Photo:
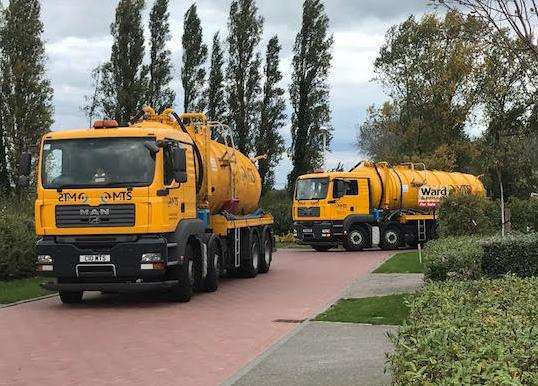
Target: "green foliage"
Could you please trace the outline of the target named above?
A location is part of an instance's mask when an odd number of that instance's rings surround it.
[[[332,306],[326,311],[316,317],[316,321],[357,323],[365,323],[377,325],[402,325],[409,312],[409,308],[406,301],[414,295],[404,294],[396,294],[394,295],[354,299],[342,299]]]
[[[35,262],[36,258],[35,235],[33,224],[33,213],[32,202],[28,201],[19,202],[15,200],[0,198],[0,280],[10,280],[20,278],[31,277],[35,275]]]
[[[187,11],[184,18],[184,30],[182,40],[182,44],[183,50],[181,76],[184,93],[184,112],[205,111],[206,103],[203,93],[206,73],[205,66],[208,52],[206,44],[203,43],[203,37],[201,23],[197,13],[197,7],[195,2]]]
[[[258,9],[255,0],[235,0],[231,3],[228,26],[228,44],[227,91],[228,109],[230,116],[230,126],[233,131],[235,144],[238,150],[247,155],[253,150],[255,136],[259,122],[258,105],[260,97],[260,75],[261,59],[260,54],[255,51],[260,42],[263,30],[263,18],[258,15]]]
[[[285,190],[279,190],[275,191],[269,191],[261,198],[261,207],[269,213],[271,213],[274,219],[274,225],[273,227],[275,234],[281,236],[290,234],[292,231],[293,221],[291,216],[292,206],[292,201]]]
[[[149,79],[146,102],[150,106],[159,111],[164,108],[168,108],[173,106],[175,95],[169,85],[172,80],[172,63],[170,50],[166,50],[166,44],[171,38],[170,31],[168,6],[169,0],[156,0],[152,8],[150,15],[149,27],[150,31],[150,52]]]
[[[329,20],[326,14],[324,5],[321,0],[305,0],[303,6],[302,27],[296,38],[294,48],[292,81],[289,88],[292,110],[291,125],[292,143],[290,152],[294,168],[288,177],[288,190],[292,191],[297,177],[321,166],[323,158],[323,136],[327,135],[327,147],[332,139],[330,123],[331,119],[328,78],[332,58],[331,49],[334,40],[329,31]]]
[[[115,119],[121,125],[125,125],[142,109],[147,91],[148,76],[148,68],[143,63],[145,50],[144,39],[144,33],[142,23],[142,12],[144,8],[144,0],[120,0],[116,9],[115,20],[110,26],[113,43],[110,60],[102,66],[100,90],[100,108],[105,117]]]
[[[522,277],[534,276],[538,276],[538,233],[524,235],[509,235],[503,238],[498,236],[487,240],[482,243],[483,250],[482,265],[482,269],[484,274],[489,277],[494,278],[500,277],[509,273]]]
[[[403,253],[398,253],[393,256],[374,271],[374,273],[424,273],[424,266],[420,263],[418,252],[401,252]]]
[[[430,241],[426,245],[423,255],[424,269],[425,279],[435,281],[444,281],[450,278],[465,279],[469,280],[474,279],[478,279],[482,273],[482,264],[483,250],[478,238],[466,237],[449,237]]]
[[[266,155],[267,158],[258,160],[258,168],[262,181],[262,192],[270,191],[273,188],[275,180],[274,169],[282,158],[282,154],[284,151],[284,140],[278,130],[283,127],[286,118],[285,109],[284,90],[278,85],[282,79],[282,75],[279,69],[280,59],[279,57],[281,48],[277,36],[273,36],[268,43],[264,71],[264,80],[262,101],[259,106],[260,114],[260,125],[255,140],[255,149],[257,155]]]
[[[41,288],[39,284],[45,281],[41,278],[29,278],[27,279],[19,279],[6,282],[0,282],[0,304],[7,304],[30,299],[50,294],[53,293]]]
[[[522,232],[538,232],[538,199],[533,199],[523,200],[516,197],[511,197],[508,206],[510,213],[510,219],[513,229]]]
[[[210,120],[222,122],[225,120],[226,110],[224,78],[223,68],[224,64],[224,55],[218,31],[213,38],[213,42],[211,56],[210,70],[208,84],[208,89],[206,90],[207,108],[207,115]]]
[[[18,180],[20,156],[23,151],[29,150],[36,153],[35,145],[43,134],[47,132],[53,123],[53,107],[52,103],[53,91],[50,82],[46,76],[46,64],[45,45],[42,37],[44,29],[43,24],[40,19],[41,13],[41,6],[39,0],[11,0],[0,18],[4,18],[0,32],[0,137],[0,190],[10,190],[10,183],[14,183]]]
[[[438,232],[440,236],[458,236],[481,235],[491,234],[500,229],[500,213],[497,205],[487,198],[475,195],[459,194],[454,194],[443,200],[437,212],[439,225]]]
[[[523,279],[510,276],[499,280],[467,281],[431,284],[418,294],[410,299],[410,313],[406,323],[395,335],[391,334],[390,338],[396,351],[388,356],[388,367],[392,374],[394,385],[532,385],[538,384],[538,319],[538,278]]]

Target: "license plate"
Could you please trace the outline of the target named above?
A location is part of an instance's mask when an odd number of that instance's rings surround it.
[[[107,254],[96,254],[92,255],[80,255],[80,262],[83,263],[99,263],[110,262],[111,256]]]
[[[303,233],[312,233],[312,229],[303,229]]]

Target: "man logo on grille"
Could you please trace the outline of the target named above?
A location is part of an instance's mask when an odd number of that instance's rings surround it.
[[[110,216],[110,209],[80,209],[80,216],[88,217],[103,216]]]

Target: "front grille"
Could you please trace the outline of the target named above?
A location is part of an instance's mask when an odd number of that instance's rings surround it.
[[[298,210],[298,217],[319,217],[320,215],[320,207],[299,207]]]
[[[86,205],[57,206],[55,214],[57,227],[62,228],[95,227],[115,227],[134,226],[135,222],[135,204],[127,204],[125,205],[102,205],[93,207]]]

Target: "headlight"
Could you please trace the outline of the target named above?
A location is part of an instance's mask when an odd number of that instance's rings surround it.
[[[51,264],[53,261],[52,256],[48,255],[38,255],[37,258],[37,263],[40,264]]]
[[[146,253],[142,255],[141,263],[147,263],[158,262],[162,260],[161,254],[159,253]]]

